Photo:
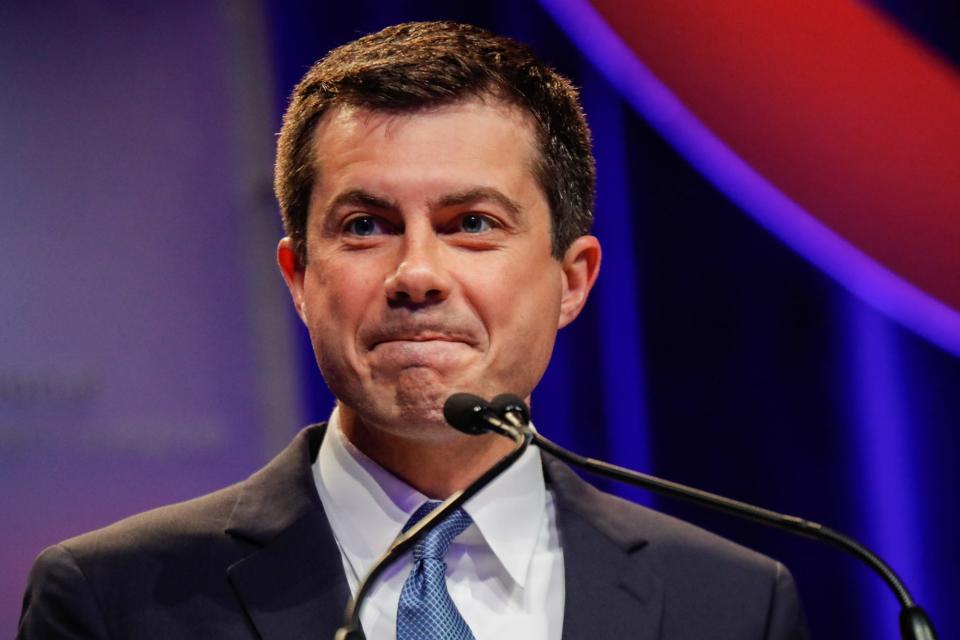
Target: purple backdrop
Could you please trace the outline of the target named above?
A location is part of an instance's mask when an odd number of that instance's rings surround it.
[[[241,479],[257,467],[299,423],[291,380],[287,313],[282,283],[271,263],[279,230],[269,192],[273,130],[271,85],[263,79],[257,15],[239,2],[228,10],[214,2],[129,5],[43,3],[44,9],[11,2],[0,8],[0,251],[0,485],[0,637],[13,636],[29,564],[43,546],[149,507],[189,497]]]

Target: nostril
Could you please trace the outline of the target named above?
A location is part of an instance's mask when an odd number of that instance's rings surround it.
[[[437,304],[445,299],[448,294],[449,278],[443,266],[433,259],[419,258],[415,259],[408,257],[397,266],[395,271],[389,275],[385,282],[385,291],[390,305],[394,307],[399,306],[407,307]]]
[[[427,290],[421,294],[415,296],[407,291],[396,291],[389,295],[387,301],[389,308],[399,308],[416,309],[434,305],[444,300],[445,296],[442,290],[437,288]]]
[[[405,291],[397,291],[388,296],[388,306],[391,308],[397,308],[409,306],[411,303],[411,295]]]

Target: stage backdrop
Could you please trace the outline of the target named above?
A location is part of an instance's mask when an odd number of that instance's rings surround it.
[[[244,478],[284,444],[300,423],[285,289],[272,264],[279,227],[270,193],[274,120],[259,7],[252,3],[49,3],[3,3],[0,9],[0,343],[0,615],[0,637],[13,638],[28,567],[42,547],[139,511],[206,492]]]
[[[533,416],[544,433],[579,451],[815,520],[859,537],[891,560],[947,638],[960,624],[953,598],[960,592],[960,522],[952,509],[960,482],[960,361],[950,341],[953,278],[943,278],[960,249],[899,253],[924,239],[890,222],[882,244],[866,244],[834,218],[836,197],[855,183],[907,196],[883,215],[951,223],[960,213],[941,197],[957,184],[917,184],[912,199],[906,173],[930,164],[923,176],[953,175],[956,152],[878,162],[884,131],[875,150],[838,146],[834,133],[819,139],[813,104],[824,81],[848,109],[862,108],[864,126],[892,116],[858,90],[844,93],[829,65],[839,40],[849,39],[845,53],[863,55],[856,38],[878,38],[948,88],[956,78],[960,19],[935,3],[887,0],[875,6],[838,4],[829,9],[843,21],[802,12],[766,17],[753,3],[630,3],[630,20],[616,15],[623,2],[494,1],[463,9],[444,2],[251,2],[84,7],[55,1],[42,9],[0,7],[0,270],[0,506],[7,514],[0,536],[0,635],[13,636],[26,569],[43,546],[125,515],[240,480],[276,451],[303,422],[325,418],[332,405],[271,261],[279,226],[269,191],[273,135],[290,90],[309,64],[338,43],[402,20],[449,18],[470,21],[525,40],[582,88],[598,159],[597,233],[605,246],[603,273],[588,311],[560,336],[553,363],[534,399]],[[866,569],[834,550],[645,494],[600,483],[624,495],[696,522],[787,562],[797,577],[815,638],[897,638],[893,600]],[[834,231],[841,231],[845,250],[838,263],[829,234],[790,234],[798,225],[789,204]],[[882,73],[890,50],[882,49],[845,77],[864,81]],[[945,112],[933,122],[894,118],[898,137],[960,118]],[[820,68],[783,80],[818,51]],[[850,264],[866,265],[867,280],[850,277]],[[880,186],[871,170],[897,168]],[[799,122],[807,128],[799,139],[786,128]],[[795,44],[797,23],[812,37]],[[737,190],[737,177],[761,190]],[[931,218],[930,201],[948,206]],[[780,109],[751,112],[756,105],[772,103]],[[869,227],[869,210],[853,222]]]

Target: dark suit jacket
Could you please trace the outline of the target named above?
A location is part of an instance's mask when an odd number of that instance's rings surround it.
[[[303,430],[286,450],[246,481],[201,498],[151,511],[46,549],[35,563],[25,597],[18,636],[22,640],[65,638],[162,639],[333,638],[349,594],[339,552],[316,491],[310,469],[325,431],[323,424]],[[721,640],[796,639],[807,637],[792,578],[780,564],[683,522],[602,493],[581,480],[563,464],[544,455],[546,480],[555,494],[566,581],[563,635],[565,639]]]

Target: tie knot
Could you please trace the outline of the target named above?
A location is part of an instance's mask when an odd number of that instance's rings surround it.
[[[448,515],[418,541],[414,548],[413,554],[415,561],[427,558],[442,559],[453,539],[468,527],[472,521],[470,517],[461,507]],[[432,500],[426,502],[417,509],[404,528],[404,532],[418,522],[435,509],[442,502]]]

